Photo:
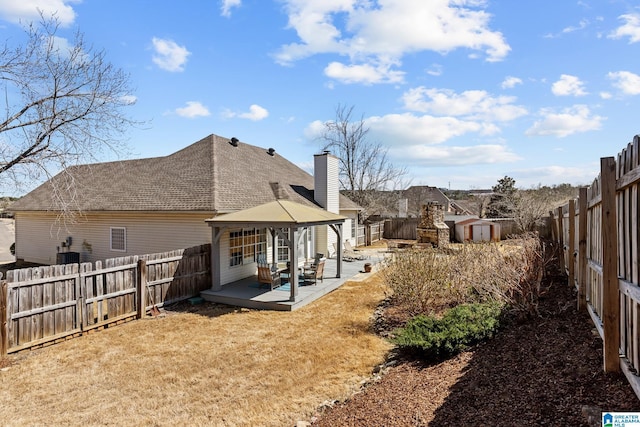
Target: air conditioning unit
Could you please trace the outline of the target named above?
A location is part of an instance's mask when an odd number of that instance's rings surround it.
[[[66,264],[79,263],[79,253],[77,252],[59,252],[58,254],[57,252],[56,263],[57,265]]]

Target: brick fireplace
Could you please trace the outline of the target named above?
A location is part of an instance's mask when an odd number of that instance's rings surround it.
[[[421,218],[417,228],[417,243],[430,243],[435,247],[442,247],[448,244],[450,240],[449,233],[449,228],[444,221],[444,206],[437,202],[431,202],[421,207]]]

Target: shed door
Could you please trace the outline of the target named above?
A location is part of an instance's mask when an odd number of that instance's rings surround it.
[[[473,225],[473,232],[472,230],[473,241],[491,241],[491,225]]]

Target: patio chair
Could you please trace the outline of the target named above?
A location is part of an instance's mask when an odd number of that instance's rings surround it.
[[[282,285],[280,275],[277,271],[272,271],[270,267],[266,264],[260,265],[259,263],[258,268],[258,277],[259,289],[264,285],[269,285],[271,291],[272,290]]]
[[[353,248],[349,251],[346,246],[348,241],[345,241],[345,247],[342,252],[343,256],[343,260],[348,261],[364,260],[368,257],[364,254],[354,251]],[[337,251],[337,244],[334,243],[334,247],[336,248],[336,253]],[[349,243],[349,247],[351,247],[350,245]]]
[[[306,262],[303,267],[305,269],[309,269],[313,266],[317,265],[324,256],[324,254],[322,253],[316,253],[316,254],[313,261],[311,262]]]
[[[351,244],[349,240],[345,240],[344,245],[345,252],[348,253],[355,254],[357,258],[358,256],[361,257],[356,259],[364,259],[369,258],[369,256],[358,249],[354,248]]]
[[[351,262],[356,261],[357,258],[351,256],[350,254],[343,250],[342,253],[342,260],[347,262]],[[339,249],[337,243],[333,243],[335,254],[337,256]]]
[[[305,283],[311,283],[316,284],[318,280],[323,281],[323,276],[325,261],[324,259],[320,259],[317,264],[310,266],[307,270],[306,267],[303,271],[303,277]]]

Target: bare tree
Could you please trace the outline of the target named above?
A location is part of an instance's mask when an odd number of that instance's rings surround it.
[[[567,202],[571,199],[577,197],[578,189],[568,184],[561,184],[552,187],[544,186],[539,186],[535,188],[524,190],[518,190],[512,198],[510,209],[513,218],[519,230],[523,232],[534,231],[544,223],[544,219],[548,214],[550,210]]]
[[[531,191],[518,190],[515,196],[510,200],[511,204],[510,209],[513,219],[517,227],[520,232],[535,231],[543,222],[543,218],[548,215],[550,205],[553,204],[553,201],[547,200],[539,194]]]
[[[340,160],[340,185],[342,190],[346,190],[352,200],[360,205],[364,210],[361,214],[362,219],[374,213],[389,202],[381,199],[381,191],[392,190],[402,179],[406,174],[406,169],[395,167],[387,157],[388,149],[377,142],[373,142],[367,138],[369,130],[366,126],[363,116],[355,121],[352,116],[354,108],[338,105],[335,111],[335,119],[324,124],[324,131],[320,138],[324,141],[323,150],[331,150]]]
[[[8,40],[0,50],[0,83],[5,99],[5,114],[0,119],[0,183],[6,185],[13,181],[16,185],[41,179],[43,175],[48,178],[71,165],[96,160],[107,151],[119,155],[125,152],[126,145],[120,138],[129,126],[137,123],[124,114],[124,108],[134,103],[129,84],[129,75],[108,62],[104,51],[95,49],[85,43],[82,33],[78,31],[70,43],[58,36],[59,21],[54,17],[29,26],[25,29],[26,41],[16,46],[11,45]],[[70,188],[53,189],[55,203],[62,210],[71,209],[74,191]],[[60,181],[72,186],[73,178]]]
[[[471,205],[474,209],[474,213],[480,218],[485,218],[487,215],[487,210],[491,201],[491,195],[485,194],[478,194],[470,197]]]

